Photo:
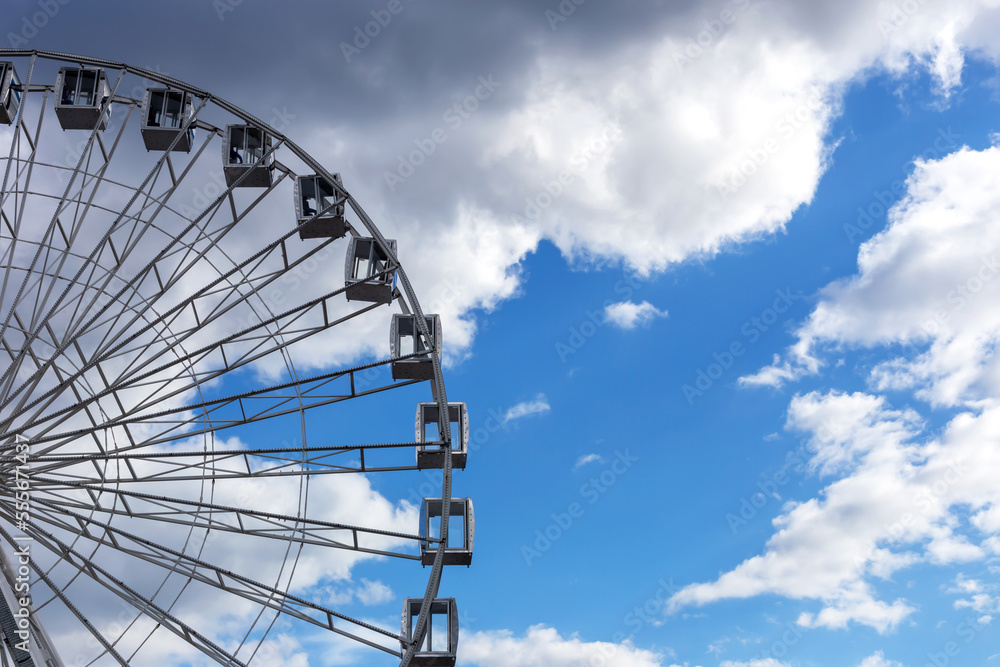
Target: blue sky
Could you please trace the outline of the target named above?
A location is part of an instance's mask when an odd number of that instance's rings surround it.
[[[354,38],[385,2],[339,10],[303,2],[299,14],[247,1],[208,0],[139,11],[127,3],[65,4],[26,45],[132,62],[212,90],[267,120],[273,110],[291,116],[287,133],[343,179],[388,237],[400,239],[400,254],[425,307],[443,315],[448,396],[470,408],[472,445],[467,470],[456,473],[455,493],[475,501],[477,532],[473,566],[446,570],[441,594],[457,598],[462,614],[460,664],[646,667],[908,667],[1000,664],[1000,394],[999,319],[1000,175],[1000,11],[994,2],[626,2],[613,6],[579,1],[469,6],[409,2],[362,47]],[[392,628],[402,599],[423,590],[412,569],[364,560],[348,567],[335,586],[347,608]],[[331,654],[327,641],[298,630],[283,639],[289,665],[389,664],[365,653]],[[386,336],[341,343],[316,353],[319,367],[372,358]],[[399,510],[432,476],[372,480],[371,490]],[[421,393],[407,390],[391,400],[405,431]],[[274,47],[259,58],[241,49],[253,35],[267,35]],[[190,31],[191,43],[181,50],[167,26]],[[38,3],[20,1],[15,15],[30,19]],[[359,405],[356,424],[380,414]],[[108,25],[120,25],[107,40],[95,37]],[[323,19],[302,23],[306,10]]]
[[[628,331],[606,323],[590,336],[577,335],[606,301],[616,301],[630,274],[617,271],[567,271],[562,257],[544,246],[525,262],[524,295],[503,306],[477,340],[511,348],[519,370],[512,389],[527,401],[537,389],[544,393],[552,412],[508,427],[478,454],[490,479],[502,464],[531,487],[531,494],[504,493],[507,483],[478,478],[475,488],[494,488],[504,499],[502,512],[525,516],[527,526],[507,525],[498,554],[477,561],[477,570],[497,565],[497,579],[525,577],[530,590],[553,590],[552,595],[529,595],[529,608],[502,615],[507,627],[524,613],[567,618],[584,639],[610,641],[619,633],[634,635],[635,644],[672,655],[662,664],[716,664],[776,655],[790,665],[859,664],[877,651],[902,664],[921,665],[951,638],[971,614],[968,608],[955,609],[957,579],[994,580],[989,558],[960,567],[917,564],[876,585],[880,599],[907,599],[920,609],[884,633],[856,623],[842,629],[802,629],[795,620],[823,605],[769,594],[664,613],[646,611],[650,623],[634,610],[656,597],[664,581],[673,588],[710,580],[765,550],[785,502],[823,498],[823,490],[839,476],[821,476],[807,466],[813,455],[807,436],[786,427],[789,400],[798,394],[866,391],[865,369],[889,356],[881,349],[839,351],[845,364],[781,389],[740,387],[739,379],[765,366],[793,340],[791,332],[809,314],[825,284],[855,274],[858,246],[885,226],[885,214],[859,235],[844,225],[857,222],[857,211],[913,171],[906,163],[943,136],[950,144],[940,157],[962,145],[989,146],[989,122],[981,114],[996,103],[981,79],[967,81],[962,101],[943,109],[925,104],[901,109],[898,78],[881,76],[855,84],[845,98],[845,113],[829,132],[841,142],[810,206],[797,210],[786,232],[636,284],[632,301],[649,301],[670,314]],[[639,461],[592,504],[582,489],[612,466],[617,453],[628,450]],[[890,406],[918,410],[933,435],[956,411],[930,408],[902,391],[885,397]],[[963,664],[982,664],[999,649],[986,628],[972,644],[959,639]],[[581,503],[585,512],[549,547],[535,532],[553,528],[572,502]],[[478,354],[463,367],[461,376],[498,375],[502,369]],[[804,633],[789,647],[766,653],[788,630],[786,623]],[[721,360],[725,370],[709,384],[698,384],[699,373]],[[524,321],[534,322],[538,335],[515,342]],[[929,94],[927,78],[915,75],[909,83]],[[792,298],[775,323],[768,311],[784,304]],[[589,454],[601,458],[576,468],[576,462]],[[987,77],[991,69],[978,65],[976,75]],[[516,592],[508,604],[516,606],[523,593]]]

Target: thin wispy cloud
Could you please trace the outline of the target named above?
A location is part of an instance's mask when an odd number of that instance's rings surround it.
[[[574,470],[578,469],[590,463],[602,463],[603,459],[599,454],[591,453],[579,457],[573,467]]]
[[[533,400],[519,403],[509,408],[504,414],[504,424],[529,416],[544,414],[552,410],[544,393],[539,393]]]

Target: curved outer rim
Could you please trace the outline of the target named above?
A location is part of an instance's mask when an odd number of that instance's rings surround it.
[[[205,90],[160,73],[114,61],[66,53],[42,50],[0,49],[0,58],[37,58],[117,69],[183,90],[212,103],[253,125],[258,126],[273,138],[280,141],[301,160],[334,187],[340,196],[344,197],[369,233],[396,268],[407,306],[412,310],[420,333],[427,340],[431,340],[422,309],[404,269],[385,238],[365,211],[349,192],[335,181],[331,172],[289,138],[252,114]],[[448,418],[440,421],[440,435],[444,443],[444,462],[442,492],[443,505],[440,526],[440,542],[424,596],[420,614],[410,643],[400,662],[401,667],[407,667],[422,641],[426,628],[431,600],[437,597],[443,566],[443,555],[448,542],[448,529],[452,479],[452,455],[450,425]],[[434,339],[435,349],[431,356],[434,376],[431,381],[433,397],[442,415],[447,415],[447,402],[440,359],[442,341]],[[358,235],[358,231],[351,227],[351,234]]]

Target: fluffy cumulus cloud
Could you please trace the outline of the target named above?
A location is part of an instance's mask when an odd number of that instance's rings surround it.
[[[581,8],[553,33],[534,7],[513,9],[504,17],[527,42],[477,43],[477,58],[467,64],[420,44],[403,23],[430,11],[412,7],[379,40],[379,46],[350,61],[334,88],[338,105],[371,100],[370,113],[325,113],[329,104],[311,104],[325,89],[309,85],[306,100],[278,113],[260,112],[336,172],[386,235],[399,241],[399,254],[427,311],[443,315],[446,359],[457,362],[471,353],[479,316],[520,293],[522,261],[544,240],[555,243],[568,259],[590,266],[616,262],[646,275],[695,256],[707,256],[782,229],[799,207],[808,204],[837,144],[829,125],[839,113],[842,90],[860,77],[886,70],[903,76],[918,68],[931,73],[943,99],[959,85],[967,52],[995,52],[996,12],[986,0],[882,6],[868,2],[754,3],[747,0],[716,0],[691,7],[656,7],[644,29],[607,30],[602,8]],[[385,322],[370,317],[371,324],[352,324],[345,335],[320,337],[301,358],[302,365],[320,366],[384,352]],[[402,82],[390,78],[406,74],[406,67],[389,68],[382,57],[421,67],[425,58],[446,57],[453,71],[447,86],[416,73]],[[303,282],[326,286],[339,283],[342,264],[327,260]],[[659,311],[628,304],[614,314],[625,327]],[[284,193],[279,206],[267,207],[268,221],[289,219]],[[389,93],[405,96],[419,84],[420,95],[398,100]],[[601,49],[588,36],[598,27]],[[252,245],[260,239],[255,230],[245,236]],[[289,18],[275,16],[276,30]],[[479,17],[467,25],[491,24]],[[465,27],[463,39],[476,35]]]
[[[346,184],[393,239],[426,310],[442,314],[447,358],[460,361],[473,347],[478,315],[519,294],[522,261],[546,239],[572,261],[591,267],[616,262],[644,275],[781,230],[798,208],[809,203],[837,145],[829,130],[847,85],[873,72],[930,71],[942,103],[958,88],[969,53],[997,57],[996,0],[897,3],[718,0],[665,11],[658,29],[606,39],[598,49],[586,38],[584,10],[559,28],[559,48],[528,48],[508,73],[491,80],[486,62],[464,88],[416,94],[369,59],[351,70],[384,107],[406,112],[341,118],[324,107],[322,117],[301,116],[289,133],[310,139],[309,151],[344,175]],[[1000,149],[961,150],[940,160],[917,164],[904,200],[892,211],[889,228],[861,247],[857,277],[828,285],[790,352],[746,382],[775,384],[820,369],[825,345],[907,344],[910,351],[870,369],[871,390],[910,389],[931,403],[965,408],[938,437],[928,437],[918,416],[871,394],[810,394],[793,400],[788,427],[811,434],[811,470],[830,482],[818,497],[784,506],[765,550],[712,581],[685,587],[670,600],[672,609],[768,593],[817,601],[818,609],[799,618],[801,626],[843,627],[856,622],[886,632],[914,612],[912,602],[879,599],[877,582],[914,563],[963,563],[1000,553],[1000,492],[989,473],[1000,468],[1000,409],[992,404],[1000,385],[1000,363],[993,351],[1000,329],[997,300],[995,220],[1000,209]],[[508,631],[473,633],[462,638],[462,660],[487,667],[511,665],[590,665],[597,654],[616,667],[662,665],[662,656],[624,643],[588,642],[536,625],[519,637]],[[382,496],[366,479],[345,483],[315,482],[310,505],[327,508],[321,518],[412,532],[417,510]],[[295,358],[307,366],[323,367],[386,351],[387,318],[373,317],[309,341]],[[304,549],[291,587],[308,592],[350,582],[355,554],[332,560],[318,550]],[[250,558],[244,542],[227,534],[207,543],[203,555],[243,573],[265,568],[283,586],[280,548]],[[276,311],[343,281],[339,249],[279,293],[262,295]],[[220,618],[250,619],[254,608],[222,609],[217,594],[191,586],[177,604],[193,622],[228,637]],[[280,203],[266,203],[258,226],[232,242],[260,248],[256,231],[275,220],[288,221],[289,192]],[[646,304],[619,303],[612,320],[626,328],[662,313]],[[956,603],[988,616],[996,609],[994,592],[965,590]],[[266,501],[284,512],[298,510],[297,489],[274,482]],[[505,422],[549,411],[542,395],[507,410]],[[270,640],[290,665],[304,662],[297,641],[278,635]],[[392,594],[379,582],[362,582],[353,595],[375,604]],[[236,483],[216,489],[216,500],[236,503],[247,492]],[[472,96],[477,108],[465,115],[448,115],[452,104]],[[406,33],[402,26],[383,37],[388,54],[394,38]],[[782,667],[772,659],[728,666]],[[439,126],[448,138],[422,149]],[[385,89],[407,96],[386,104]],[[307,97],[321,87],[300,85]]]
[[[580,49],[573,40],[591,28],[582,8],[558,27],[561,49],[526,49],[515,69],[494,77],[486,88],[477,77],[425,108],[413,108],[406,123],[395,118],[377,128],[378,141],[353,142],[351,126],[338,127],[328,146],[334,162],[349,161],[361,201],[384,201],[389,226],[403,230],[416,279],[433,298],[451,282],[463,285],[463,295],[447,305],[458,356],[473,340],[477,307],[491,308],[517,293],[520,261],[544,239],[555,243],[568,259],[588,265],[618,262],[644,274],[781,230],[798,208],[809,203],[838,141],[828,131],[839,111],[842,93],[851,82],[880,70],[906,77],[915,68],[930,72],[942,101],[960,84],[966,53],[995,51],[990,35],[999,18],[990,1],[885,5],[866,2],[776,3],[761,5],[743,0],[719,0],[688,9],[664,9],[670,20],[658,15],[655,30],[637,31],[621,42],[606,34],[602,49]],[[443,250],[456,238],[482,238],[476,252]],[[472,97],[475,109],[460,116],[449,110]],[[426,143],[435,127],[443,130],[445,141]],[[620,314],[626,325],[634,321],[626,308]]]
[[[483,152],[487,173],[517,181],[517,219],[533,225],[572,259],[621,261],[642,272],[660,270],[691,255],[716,252],[728,243],[779,229],[798,206],[810,200],[829,153],[823,139],[837,105],[830,84],[844,75],[811,67],[824,57],[813,45],[781,30],[748,7],[735,25],[699,58],[681,68],[675,55],[685,47],[684,35],[661,37],[608,68],[585,58],[546,57],[536,62],[534,82],[522,106],[498,121],[496,138]],[[772,50],[759,48],[759,33],[766,20],[775,46]]]
[[[938,438],[927,436],[920,418],[913,411],[892,409],[883,398],[866,394],[814,393],[794,398],[789,410],[788,427],[809,434],[809,468],[832,480],[815,499],[788,503],[773,521],[776,531],[761,554],[747,559],[714,581],[687,586],[671,598],[671,610],[726,599],[775,594],[794,599],[811,599],[821,603],[817,611],[803,613],[796,621],[803,627],[843,628],[855,622],[883,632],[891,630],[916,610],[906,599],[880,600],[876,584],[916,562],[942,565],[982,560],[988,553],[988,541],[997,537],[997,528],[988,522],[995,507],[1000,506],[1000,493],[992,479],[1000,463],[1000,408],[957,415]]]
[[[978,150],[956,146],[951,154],[916,162],[902,198],[889,212],[889,225],[859,248],[857,274],[831,283],[821,290],[817,305],[796,332],[796,341],[770,365],[740,380],[746,386],[779,386],[822,371],[832,350],[840,356],[853,349],[889,351],[864,369],[870,393],[812,393],[792,400],[787,426],[810,434],[810,470],[829,482],[817,497],[787,504],[774,520],[776,531],[763,551],[711,582],[689,586],[672,599],[674,608],[767,593],[820,601],[819,610],[803,613],[797,620],[802,626],[839,628],[855,622],[889,632],[917,609],[906,599],[881,599],[878,582],[916,563],[943,565],[980,561],[995,555],[1000,544],[1000,498],[987,479],[1000,463],[1000,365],[996,353],[1000,322],[994,304],[1000,296],[998,243],[994,228],[1000,209],[1000,146]],[[929,60],[943,98],[960,77],[964,48],[980,39],[978,28],[957,16],[936,39],[938,50]],[[991,622],[997,607],[995,591],[985,590],[979,581],[959,577],[953,589],[955,608],[974,611],[981,626]],[[960,409],[940,433],[931,433],[914,410],[894,410],[880,393],[917,397],[925,405]],[[898,665],[877,653],[862,665]],[[905,68],[907,59],[887,59],[888,66]],[[841,544],[836,553],[825,553],[825,544]]]
[[[248,75],[226,48],[206,80],[276,125],[343,178],[385,233],[400,242],[400,254],[428,311],[443,314],[449,360],[460,360],[471,351],[479,314],[518,294],[521,262],[543,239],[555,243],[567,258],[589,265],[618,263],[647,274],[696,256],[707,256],[782,229],[798,208],[809,203],[839,139],[828,134],[847,85],[874,72],[887,71],[905,76],[917,69],[930,73],[943,100],[957,89],[968,53],[996,56],[997,12],[993,0],[894,3],[715,0],[637,8],[637,23],[597,6],[580,8],[554,31],[535,6],[516,6],[488,19],[471,8],[438,16],[435,9],[408,7],[364,54],[346,58],[337,43],[323,39],[337,64],[336,80],[321,86],[297,81],[295,105],[260,90],[257,77],[280,63],[262,64],[246,91],[232,90]],[[313,347],[323,353],[303,358],[321,365],[376,352],[376,328],[361,328]],[[458,58],[441,44],[428,45],[420,20],[443,27],[462,18],[461,39],[475,43],[475,57]],[[316,60],[308,27],[288,14],[272,15],[275,35],[294,34],[291,48],[302,62]],[[316,284],[339,280],[340,264],[333,260],[309,278]],[[172,53],[171,75],[205,70],[182,64],[187,54]],[[367,12],[346,13],[339,24],[363,25],[372,19]],[[270,220],[288,220],[288,197]],[[250,13],[232,13],[225,25],[250,19]],[[496,39],[496,34],[519,34],[520,40]],[[45,33],[56,40],[58,27]]]
[[[508,631],[477,632],[463,637],[459,650],[459,661],[463,664],[475,665],[479,667],[582,667],[600,663],[609,667],[659,667],[663,665],[662,656],[654,652],[634,647],[631,643],[587,642],[576,637],[564,638],[553,628],[536,625],[529,628],[524,636],[519,637]]]
[[[1000,241],[994,231],[1000,207],[1000,146],[977,151],[964,148],[933,162],[918,162],[907,184],[906,196],[891,210],[889,227],[864,244],[859,251],[857,275],[832,283],[822,290],[818,305],[797,332],[798,341],[776,363],[743,380],[745,384],[777,385],[818,370],[824,363],[823,350],[830,345],[868,347],[902,344],[902,352],[870,369],[868,379],[873,390],[911,390],[934,406],[977,405],[998,395],[1000,388],[1000,358],[993,353],[1000,333],[1000,312],[988,306],[1000,299]]]
[[[668,314],[666,310],[661,311],[647,301],[637,304],[627,301],[607,305],[604,312],[606,321],[625,330],[633,329],[638,326],[647,326],[655,319],[659,317],[667,317]]]

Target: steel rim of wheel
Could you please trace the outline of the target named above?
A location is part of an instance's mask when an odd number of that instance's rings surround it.
[[[308,586],[297,583],[324,553],[347,559],[348,567],[367,558],[418,560],[420,544],[435,554],[423,588],[406,592],[424,598],[414,636],[423,635],[431,599],[437,598],[447,537],[452,475],[451,429],[446,418],[438,425],[442,454],[440,539],[421,537],[415,524],[409,532],[331,521],[310,505],[310,487],[329,494],[332,480],[348,480],[417,466],[373,465],[364,459],[405,452],[417,446],[406,438],[371,442],[308,442],[311,416],[386,396],[419,380],[358,386],[392,362],[389,356],[356,367],[302,368],[305,346],[339,328],[356,332],[380,304],[345,301],[343,284],[296,291],[277,308],[260,294],[345,243],[329,237],[299,242],[295,215],[269,215],[292,207],[286,191],[297,174],[277,159],[273,184],[262,189],[221,183],[214,198],[195,180],[207,169],[221,167],[217,150],[227,123],[257,127],[272,139],[255,165],[277,158],[294,160],[332,184],[335,177],[280,131],[208,92],[152,71],[114,62],[60,53],[7,49],[0,56],[18,66],[23,90],[16,116],[6,131],[0,227],[0,442],[5,483],[0,508],[0,542],[9,554],[31,537],[32,638],[52,633],[79,639],[79,647],[61,638],[59,652],[66,664],[156,664],[156,648],[167,631],[219,664],[244,664],[265,658],[280,627],[321,628],[410,662],[419,644],[394,631],[342,613],[318,597],[323,577]],[[52,65],[104,69],[114,113],[106,129],[56,131],[53,77],[38,71]],[[195,107],[166,151],[135,152],[143,102],[127,93],[153,84],[188,93]],[[430,335],[413,288],[389,243],[355,199],[336,183],[338,202],[353,211],[347,235],[371,237],[389,258],[400,282],[392,304],[411,314],[422,336]],[[238,606],[242,620],[219,641],[184,620],[181,612],[203,598]],[[213,559],[232,552],[234,545],[272,555],[267,572],[230,568]],[[261,446],[254,437],[299,420],[301,445]],[[30,484],[30,521],[18,527],[14,477],[19,466]],[[97,629],[87,614],[110,599],[133,612]],[[439,353],[432,353],[431,399],[448,414]],[[268,512],[257,496],[267,488],[293,511]],[[129,182],[115,158],[148,164]],[[188,153],[175,150],[190,129],[198,132]],[[193,189],[209,203],[192,208],[184,197]]]

